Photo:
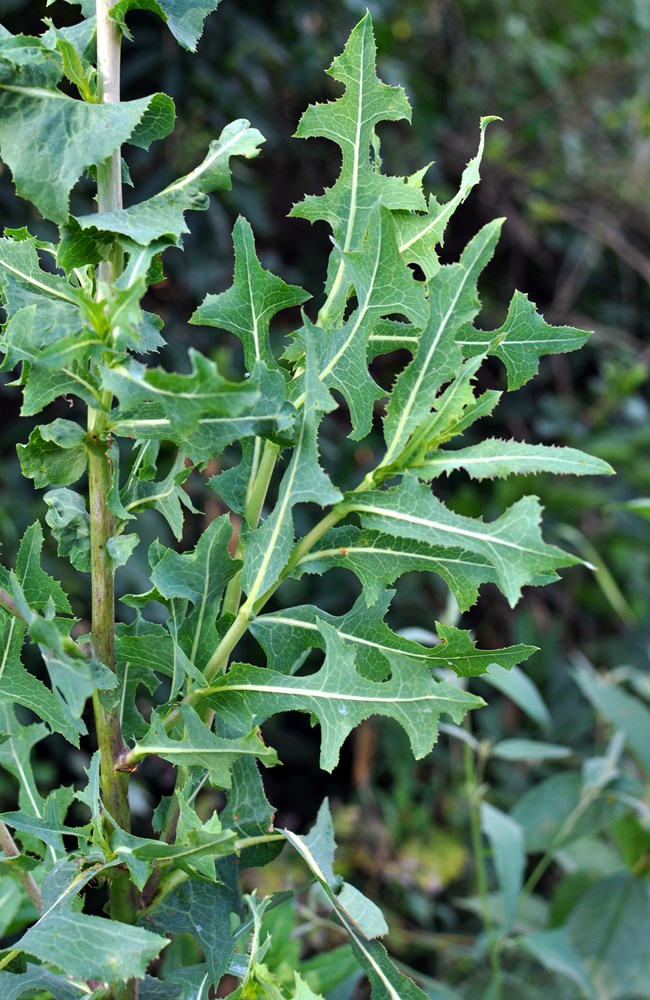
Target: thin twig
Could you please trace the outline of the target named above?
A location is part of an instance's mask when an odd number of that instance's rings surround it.
[[[30,872],[22,871],[16,866],[15,873],[33,904],[38,912],[42,913],[44,906],[44,902],[39,887]],[[8,828],[4,822],[0,820],[0,847],[6,856],[10,858],[17,858],[21,854]]]

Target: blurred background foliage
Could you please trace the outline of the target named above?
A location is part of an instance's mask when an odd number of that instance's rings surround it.
[[[484,647],[524,641],[542,647],[521,677],[472,682],[490,706],[472,717],[473,733],[446,732],[432,757],[414,766],[400,732],[374,721],[361,727],[332,778],[317,771],[317,752],[305,717],[275,719],[273,736],[286,766],[266,779],[282,823],[296,828],[311,820],[324,793],[333,797],[345,873],[381,902],[391,922],[390,947],[406,965],[470,998],[488,997],[489,953],[500,940],[504,997],[590,996],[578,972],[586,967],[601,999],[650,997],[647,951],[634,929],[648,923],[650,733],[648,656],[650,623],[650,433],[648,381],[650,358],[650,78],[648,67],[650,6],[643,0],[370,0],[384,81],[404,84],[414,109],[413,127],[390,125],[381,136],[383,161],[392,173],[410,173],[433,159],[427,182],[440,195],[450,195],[477,144],[479,116],[496,113],[505,120],[490,127],[481,184],[455,218],[443,253],[455,260],[471,234],[494,216],[507,216],[504,237],[482,286],[485,326],[498,327],[514,287],[527,291],[549,321],[595,330],[589,346],[577,354],[546,360],[532,386],[508,398],[479,432],[580,447],[613,463],[616,480],[529,479],[523,483],[473,484],[457,473],[440,487],[456,510],[493,518],[524,491],[538,493],[547,509],[546,536],[578,552],[599,570],[573,569],[555,586],[528,593],[514,613],[489,586],[466,620]],[[291,139],[305,105],[336,96],[335,84],[323,72],[367,5],[359,0],[225,0],[210,19],[196,57],[180,51],[154,16],[132,14],[129,24],[138,45],[124,44],[124,92],[129,98],[164,89],[177,101],[176,134],[149,157],[129,153],[134,186],[126,201],[145,198],[197,163],[209,141],[230,120],[245,116],[268,137],[261,159],[236,165],[235,189],[192,218],[184,262],[169,255],[167,280],[153,289],[149,305],[167,321],[165,363],[182,364],[188,344],[197,342],[228,370],[238,368],[235,341],[187,328],[186,320],[203,296],[229,286],[232,266],[230,231],[238,211],[250,218],[264,265],[319,296],[329,247],[327,232],[286,216],[293,202],[333,181],[339,167],[326,143]],[[506,946],[498,844],[490,839],[486,858],[476,857],[477,809],[485,798],[516,819],[524,830],[530,888],[518,904],[516,929],[531,941],[518,949]],[[25,526],[42,513],[42,504],[19,474],[14,445],[28,437],[29,421],[18,421],[19,392],[7,387],[0,398],[0,542],[9,564]],[[438,581],[420,575],[404,577],[391,612],[392,626],[430,631],[436,618],[457,619]],[[342,573],[286,586],[286,603],[314,602],[337,614],[348,608],[356,594],[354,580]],[[343,440],[347,429],[340,418],[326,425],[321,446],[340,483],[358,481],[369,454]],[[0,0],[3,25],[15,32],[38,33],[40,18],[52,12],[60,24],[76,20],[75,6]],[[533,935],[550,929],[566,930],[579,960],[572,976],[560,967]],[[0,214],[4,226],[43,226],[14,195],[10,175],[0,174]],[[497,749],[504,740],[539,738],[567,748],[564,755],[534,759]],[[78,776],[57,746],[39,766],[44,786]],[[142,543],[120,579],[123,590],[145,589]],[[158,788],[135,783],[144,814],[165,785],[167,774],[150,769],[145,777]],[[188,485],[207,518],[219,513],[201,475]],[[278,864],[256,876],[263,890],[291,876]],[[503,386],[503,373],[497,361],[484,376],[486,389]],[[393,357],[374,374],[387,385],[400,362]],[[478,900],[477,881],[483,867],[491,890]],[[77,610],[83,617],[88,596],[76,582]],[[153,512],[144,530],[159,535],[164,529]],[[15,788],[0,786],[3,803],[11,801]],[[93,195],[90,185],[78,193],[78,206]],[[430,983],[431,997],[449,995]]]

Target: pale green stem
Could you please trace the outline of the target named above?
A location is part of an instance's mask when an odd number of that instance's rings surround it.
[[[111,468],[107,452],[107,442],[101,439],[103,414],[89,409],[88,479],[91,538],[92,616],[92,641],[95,654],[111,671],[115,669],[114,646],[115,598],[113,568],[107,548],[108,541],[115,533],[114,517],[105,502],[111,485]],[[125,752],[121,729],[119,705],[115,706],[96,690],[93,701],[98,744],[101,752],[101,779],[102,793],[107,809],[117,824],[127,832],[130,828],[130,812],[128,798],[128,774],[116,772],[116,765]],[[120,99],[120,30],[109,14],[114,0],[96,0],[97,30],[97,76],[99,101],[116,104]],[[109,160],[97,165],[97,199],[99,212],[122,209],[121,154],[118,149]],[[137,916],[138,898],[127,873],[118,872],[110,879],[110,912],[113,919],[132,924]],[[107,260],[99,264],[99,279],[110,287],[119,275],[122,265],[122,250],[116,243]],[[138,1000],[138,985],[135,979],[116,987],[112,995],[127,1000]],[[110,410],[111,399],[108,395],[104,402]]]
[[[257,527],[281,447],[267,440],[258,468],[253,470],[247,496],[244,517],[246,523],[251,530]],[[237,614],[241,597],[241,569],[229,583],[225,594],[223,608],[224,613]],[[235,555],[239,560],[243,552],[243,545],[240,537]]]
[[[0,961],[0,970],[1,970],[11,963],[11,962],[21,954],[21,949],[14,949],[6,954]]]

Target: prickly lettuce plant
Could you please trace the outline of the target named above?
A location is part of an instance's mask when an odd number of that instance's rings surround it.
[[[334,874],[334,839],[326,803],[308,836],[276,828],[259,771],[278,762],[258,727],[277,712],[305,711],[320,728],[321,766],[331,771],[348,734],[370,715],[387,716],[406,730],[416,759],[432,751],[441,715],[457,722],[483,703],[455,679],[477,676],[493,662],[509,668],[534,652],[529,646],[482,652],[465,630],[439,624],[439,644],[428,649],[393,632],[385,620],[395,581],[410,569],[442,576],[462,610],[471,607],[483,582],[496,583],[513,606],[525,585],[544,585],[577,559],[543,541],[538,499],[527,495],[491,523],[460,516],[430,488],[443,473],[461,469],[474,478],[532,472],[608,473],[607,465],[573,450],[490,439],[464,447],[461,434],[495,407],[501,393],[477,389],[476,374],[488,355],[503,361],[511,391],[535,375],[541,355],[576,349],[587,334],[546,324],[526,297],[516,292],[500,329],[478,329],[478,280],[495,250],[502,219],[481,228],[456,263],[441,265],[438,255],[448,221],[477,182],[488,118],[481,121],[479,150],[464,172],[458,193],[446,204],[423,192],[424,169],[404,178],[382,173],[376,127],[411,117],[405,93],[378,80],[371,19],[364,16],[329,70],[342,96],[306,110],[296,135],[327,138],[340,148],[341,170],[334,186],[295,205],[292,215],[330,226],[333,246],[320,312],[306,293],[261,267],[245,216],[234,225],[234,280],[227,292],[208,294],[190,323],[237,335],[243,346],[242,378],[229,381],[210,358],[191,349],[185,373],[167,371],[151,360],[163,342],[161,321],[141,305],[149,286],[164,277],[164,251],[181,246],[189,212],[206,209],[210,193],[231,187],[231,160],[257,156],[263,137],[243,119],[227,126],[192,171],[149,199],[122,208],[123,146],[147,147],[174,127],[174,105],[164,94],[120,102],[119,55],[131,8],[145,8],[161,16],[181,45],[193,50],[214,0],[83,2],[80,24],[29,38],[0,29],[0,151],[19,193],[60,230],[57,244],[14,229],[0,239],[0,280],[6,316],[2,342],[4,372],[17,369],[24,416],[45,415],[18,452],[23,472],[44,493],[46,530],[92,592],[92,630],[85,636],[63,587],[42,569],[43,524],[27,528],[14,567],[0,567],[0,764],[18,783],[16,808],[1,818],[3,931],[12,935],[0,961],[1,996],[207,998],[229,972],[233,997],[315,998],[332,989],[356,961],[376,998],[418,998],[425,994],[396,968],[378,939],[387,929],[377,907]],[[290,976],[275,974],[265,960],[272,938],[261,930],[264,917],[292,894],[241,897],[238,868],[268,864],[287,841],[304,863],[304,879],[348,940],[325,976],[297,963]],[[116,613],[113,577],[139,544],[139,515],[153,507],[180,540],[185,518],[196,513],[183,486],[189,476],[221,456],[224,470],[208,483],[243,526],[235,543],[229,513],[212,520],[190,552],[155,542],[149,547],[150,590],[124,596]],[[319,427],[338,405],[349,410],[352,440],[363,441],[381,419],[385,448],[357,487],[344,493],[319,462]],[[283,581],[336,568],[350,569],[363,584],[362,596],[339,618],[310,605],[286,607]],[[81,788],[39,789],[31,767],[32,749],[52,733],[75,747],[95,745]],[[159,803],[145,833],[131,829],[129,775],[154,756],[174,765],[176,789]],[[371,359],[402,347],[411,354],[387,398],[369,372]],[[278,312],[304,305],[300,324],[282,358],[274,352],[270,329]],[[70,193],[85,172],[97,183],[97,212],[71,216]],[[200,962],[185,968],[169,939],[190,934]],[[265,656],[259,663],[238,663],[239,642],[250,631]],[[297,532],[293,514],[305,504],[319,511],[307,533]],[[62,396],[71,403],[69,417],[48,419],[48,406]],[[323,650],[323,664],[310,673],[301,668],[312,649]],[[214,812],[208,789],[223,790],[226,808]]]

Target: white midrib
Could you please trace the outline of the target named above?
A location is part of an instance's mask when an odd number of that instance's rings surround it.
[[[1,90],[20,94],[24,96],[35,97],[39,99],[49,99],[71,101],[72,99],[60,92],[55,90],[49,90],[45,88],[16,86],[17,85],[1,84],[0,89]]]
[[[370,505],[358,504],[354,506],[355,511],[368,513],[416,524],[454,534],[475,539],[493,545],[499,545],[538,556],[540,555],[539,551],[506,540],[499,537],[469,530],[404,513]]]
[[[238,423],[249,423],[265,419],[268,420],[279,418],[282,414],[279,410],[273,413],[264,413],[259,415],[255,415],[234,417],[216,417],[202,418],[198,421],[198,425],[206,425],[237,422]],[[144,418],[119,421],[113,427],[122,429],[126,428],[167,427],[171,425],[172,421],[168,418],[159,418],[151,419]]]
[[[427,460],[426,466],[447,465],[450,461],[455,462],[460,466],[490,464],[500,461],[538,463],[548,457],[554,464],[575,465],[576,459],[551,456],[537,456],[520,453],[507,453],[497,454],[489,457],[471,458],[463,458],[460,452],[458,457],[452,452],[441,452],[438,457]]]
[[[423,362],[420,367],[415,383],[403,408],[390,445],[382,461],[382,465],[388,464],[402,443],[401,438],[409,419],[422,383],[429,372],[429,366],[443,334],[453,314],[458,301],[466,286],[472,270],[470,266],[464,270],[463,278],[440,324]],[[487,238],[476,254],[475,261],[479,257]]]
[[[367,949],[364,938],[359,934],[357,929],[351,922],[346,911],[338,902],[333,890],[329,886],[326,878],[314,856],[302,839],[297,837],[288,830],[281,831],[286,838],[298,852],[307,862],[313,873],[320,882],[334,904],[338,915],[346,927],[348,934],[354,938],[359,948],[363,951],[377,976],[385,986],[389,1000],[402,1000]]]
[[[34,797],[31,790],[30,783],[24,769],[22,762],[17,754],[12,739],[11,746],[12,756],[15,762],[16,767],[20,777],[21,784],[25,791],[28,797],[35,814],[38,819],[43,819],[42,814]],[[52,845],[48,845],[48,849],[51,854],[52,858],[55,862],[58,860],[58,854]]]
[[[192,183],[210,168],[215,161],[226,153],[229,149],[233,147],[241,137],[249,128],[248,124],[243,127],[226,143],[220,146],[211,154],[197,167],[187,175],[163,190],[162,194],[166,194],[183,188]]]
[[[373,267],[372,278],[368,286],[368,290],[363,305],[359,310],[350,334],[346,339],[344,343],[323,370],[318,374],[319,381],[324,381],[331,372],[336,366],[354,339],[368,311],[373,290],[375,286],[376,278],[381,256],[381,238],[377,245],[377,252]],[[294,405],[297,409],[305,402],[305,393],[302,393],[297,399]]]
[[[232,692],[274,694],[297,696],[308,699],[315,699],[336,702],[346,701],[355,703],[372,704],[388,704],[392,705],[411,704],[426,702],[455,702],[456,698],[430,694],[406,697],[400,696],[379,696],[374,694],[362,695],[345,694],[339,691],[327,691],[311,689],[305,689],[279,685],[231,684],[226,684],[222,687],[214,689],[207,689],[211,695],[222,693],[228,694]]]
[[[355,140],[353,147],[353,167],[350,202],[346,235],[343,248],[344,253],[349,252],[352,240],[356,218],[358,195],[361,137],[364,88],[363,83],[364,79],[363,72],[366,40],[364,35],[362,43],[359,71],[359,88]],[[341,282],[345,268],[345,260],[341,258],[338,264],[337,271],[330,292],[331,297],[335,297]]]
[[[348,252],[351,244],[355,221],[357,206],[359,167],[361,139],[361,132],[363,121],[362,117],[364,90],[364,73],[366,37],[365,32],[362,41],[359,75],[359,89],[357,115],[355,139],[353,151],[354,155],[352,185],[349,216],[343,252]]]
[[[11,617],[9,630],[2,658],[0,662],[0,682],[7,664],[10,652],[11,644],[17,620],[18,619]]]
[[[158,386],[150,386],[131,374],[128,370],[122,366],[115,369],[119,376],[132,383],[140,387],[145,387],[153,391],[156,395],[177,398],[193,400],[206,398],[213,398],[214,396],[229,395],[231,390],[226,386],[217,391],[212,389],[210,392],[186,392],[167,390],[162,389]]]
[[[395,653],[419,660],[427,660],[427,654],[422,654],[404,650],[395,647],[387,646],[381,643],[363,638],[337,629],[338,634],[343,639],[361,645],[367,646],[378,649],[382,652]],[[318,631],[318,626],[314,623],[306,622],[299,619],[292,619],[288,617],[280,616],[264,616],[262,623],[272,623],[283,624],[295,627],[307,629],[311,631]]]
[[[254,749],[246,749],[227,747],[221,748],[207,747],[177,747],[173,745],[150,746],[142,747],[136,743],[133,754],[136,757],[145,756],[154,754],[160,756],[169,758],[182,755],[198,755],[202,757],[221,755],[248,755],[259,756],[263,748],[260,743],[260,750]]]
[[[445,215],[449,216],[463,199],[463,189],[457,193],[457,194],[451,201],[442,206],[440,212],[417,233],[411,238],[398,247],[401,255],[418,241],[423,238],[443,220]]]
[[[254,342],[255,356],[256,361],[260,361],[261,357],[259,343],[259,336],[258,317],[255,308],[253,291],[251,281],[251,270],[248,250],[247,246],[245,250],[246,255],[247,275],[247,280],[249,295],[249,300],[253,324],[252,334]]]
[[[73,296],[67,295],[61,291],[57,290],[33,277],[33,276],[22,271],[3,260],[0,263],[0,268],[4,268],[27,283],[43,291],[48,295],[76,305],[76,302]]]
[[[547,336],[546,338],[538,338],[522,340],[516,340],[508,338],[501,341],[497,346],[503,349],[512,346],[546,345],[550,344],[557,347],[557,342]],[[493,339],[482,341],[477,340],[465,341],[461,340],[457,341],[459,346],[484,347],[488,347],[493,343]]]
[[[454,559],[447,557],[424,554],[395,549],[375,548],[368,546],[345,546],[345,554],[351,553],[365,555],[384,555],[401,558],[406,558],[430,561],[436,564],[441,563],[457,564],[465,566],[469,565],[486,568],[485,564],[472,562],[465,559]],[[298,563],[298,565],[319,559],[343,555],[340,548],[321,550],[305,555]]]

